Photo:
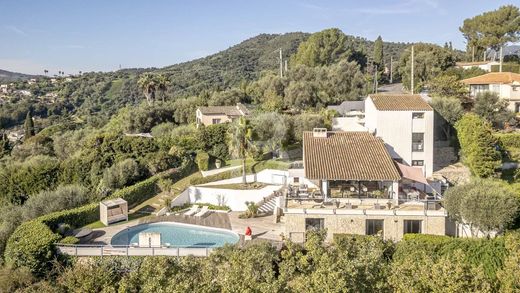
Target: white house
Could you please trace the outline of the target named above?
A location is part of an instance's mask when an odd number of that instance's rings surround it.
[[[477,67],[484,70],[488,72],[491,72],[491,67],[495,65],[499,65],[500,63],[496,61],[482,61],[478,62],[457,62],[456,65],[457,67],[465,69],[470,69],[476,67]]]
[[[368,131],[383,139],[388,151],[393,159],[404,164],[422,169],[425,176],[429,177],[433,174],[434,120],[434,113],[433,109],[420,95],[400,94],[370,94],[365,101],[365,126]]]
[[[242,103],[237,103],[236,106],[217,106],[199,107],[196,111],[196,117],[197,127],[202,124],[206,126],[211,125],[224,123],[231,122],[240,117],[249,115],[249,111]]]
[[[489,91],[497,93],[499,97],[509,102],[508,109],[516,113],[520,113],[520,74],[509,72],[493,72],[482,75],[462,80],[463,83],[469,86],[470,94],[471,97],[476,97],[478,93]]]

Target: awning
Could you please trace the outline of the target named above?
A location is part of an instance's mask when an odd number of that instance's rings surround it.
[[[425,177],[424,177],[422,169],[420,168],[413,167],[409,166],[396,162],[396,164],[403,178],[428,185],[429,184]]]

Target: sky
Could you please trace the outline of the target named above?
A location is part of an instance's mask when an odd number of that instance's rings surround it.
[[[458,29],[464,19],[495,9],[502,5],[512,4],[512,1],[492,0],[384,0],[373,1],[337,0],[332,1],[280,0],[244,1],[210,0],[204,1],[156,0],[152,1],[136,0],[0,0],[0,69],[31,74],[42,74],[45,68],[53,75],[60,70],[68,74],[92,71],[112,71],[121,68],[150,67],[162,67],[206,56],[228,48],[244,40],[262,33],[315,32],[332,27],[337,27],[347,34],[364,37],[373,41],[379,34],[386,41],[443,43],[450,40],[455,48],[465,49],[464,39]]]

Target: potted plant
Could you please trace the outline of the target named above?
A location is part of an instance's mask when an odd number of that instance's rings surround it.
[[[378,200],[383,197],[384,194],[383,193],[381,190],[375,190],[375,191],[371,193],[374,195],[376,199],[376,203],[374,203],[374,208],[376,209],[380,209],[381,207]]]
[[[216,159],[215,161],[215,165],[217,169],[220,169],[222,165],[222,161],[220,159]]]

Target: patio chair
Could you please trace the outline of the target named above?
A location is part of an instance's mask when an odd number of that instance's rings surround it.
[[[195,214],[195,212],[196,214],[199,208],[199,205],[193,205],[188,211],[184,213],[184,215],[189,216],[191,216]]]
[[[202,217],[208,213],[209,211],[209,207],[207,206],[203,206],[199,212],[194,215],[196,217]]]

